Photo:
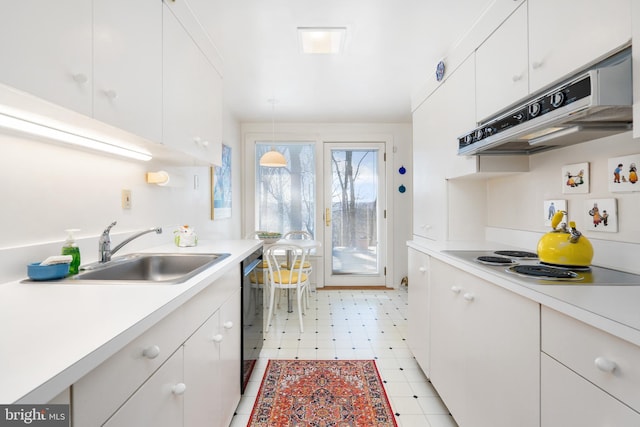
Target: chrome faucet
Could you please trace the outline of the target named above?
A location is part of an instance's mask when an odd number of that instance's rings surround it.
[[[154,232],[158,234],[162,234],[162,227],[157,227],[139,232],[129,237],[112,249],[111,250],[110,229],[118,223],[114,221],[104,230],[99,240],[99,263],[103,263],[111,260],[112,255],[114,254],[124,246],[133,240],[148,233]]]

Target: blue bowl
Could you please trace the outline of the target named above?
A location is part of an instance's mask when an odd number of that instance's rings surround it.
[[[52,280],[64,278],[68,275],[69,271],[70,263],[65,263],[55,264],[44,266],[40,265],[40,263],[32,263],[27,266],[28,268],[28,276],[30,279],[39,281],[46,280]]]

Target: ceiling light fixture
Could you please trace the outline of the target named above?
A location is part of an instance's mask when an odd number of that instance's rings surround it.
[[[33,136],[35,136],[105,152],[138,160],[148,161],[153,158],[148,152],[140,151],[128,147],[116,140],[110,140],[110,138],[105,136],[104,140],[94,138],[86,136],[70,131],[60,129],[23,118],[16,117],[5,113],[0,113],[0,127]]]
[[[308,54],[339,54],[343,52],[346,35],[346,27],[297,27],[298,31],[301,53]]]
[[[268,100],[272,105],[272,145],[269,151],[262,155],[259,162],[260,166],[267,167],[272,167],[279,168],[286,167],[287,165],[286,159],[283,154],[275,150],[274,146],[275,144],[275,106],[276,100],[272,98]]]

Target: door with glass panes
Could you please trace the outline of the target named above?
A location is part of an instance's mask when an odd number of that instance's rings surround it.
[[[384,163],[385,143],[344,143],[333,142],[324,144],[323,156],[324,170],[324,210],[323,215],[324,237],[324,286],[385,286],[384,250],[386,246],[385,223],[385,167]]]

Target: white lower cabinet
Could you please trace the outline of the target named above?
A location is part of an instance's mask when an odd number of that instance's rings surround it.
[[[409,285],[408,289],[409,293],[408,299],[409,311],[408,325],[409,329],[409,346],[417,362],[425,374],[429,377],[429,345],[430,341],[429,302],[429,270],[430,256],[409,247],[408,252],[408,277]]]
[[[103,426],[108,427],[175,427],[183,425],[183,413],[185,393],[187,389],[183,379],[183,351],[182,346],[133,394]]]
[[[542,376],[542,426],[564,426],[563,420],[573,420],[570,425],[632,427],[640,426],[640,393],[638,387],[640,380],[640,347],[544,306],[541,315],[542,338],[541,347],[543,353]]]
[[[460,427],[487,427],[540,426],[540,305],[532,301],[435,259],[430,259],[430,304],[431,318],[430,379]]]
[[[191,336],[184,344],[184,377],[189,389],[186,393],[185,404],[185,427],[211,426],[229,426],[240,396],[240,316],[241,310],[240,291],[238,291]]]
[[[72,385],[72,421],[74,426],[152,426],[227,427],[240,400],[241,314],[240,268],[233,268],[201,292]]]
[[[571,370],[542,352],[541,361],[541,427],[566,427],[570,426],[593,427],[613,426],[618,427],[635,427],[640,426],[640,415],[624,404]]]

